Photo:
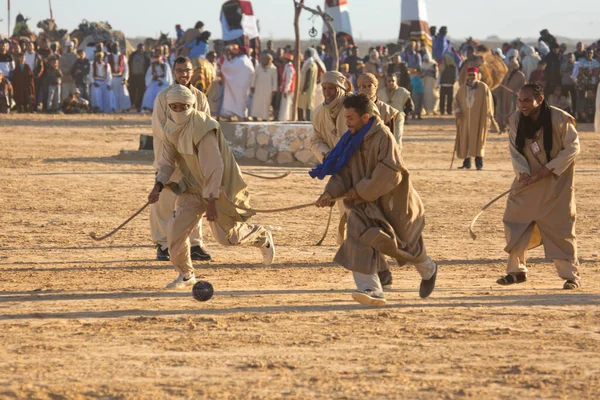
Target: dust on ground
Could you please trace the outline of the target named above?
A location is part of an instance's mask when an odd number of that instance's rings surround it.
[[[225,248],[215,243],[206,224],[206,246],[215,261],[196,264],[198,276],[213,283],[216,293],[208,303],[196,302],[188,291],[166,291],[163,286],[177,276],[168,263],[154,261],[147,211],[105,242],[93,242],[87,232],[107,233],[144,204],[155,177],[150,161],[118,158],[119,150],[136,150],[140,134],[150,132],[150,118],[142,116],[14,116],[0,119],[0,277],[0,397],[48,399],[79,398],[153,399],[158,398],[322,398],[487,398],[598,398],[600,391],[600,225],[599,170],[600,139],[587,124],[580,126],[582,151],[576,163],[579,255],[582,267],[583,289],[567,293],[540,248],[530,252],[530,281],[520,285],[500,288],[494,281],[504,274],[503,200],[480,218],[477,227],[478,241],[471,241],[466,228],[482,205],[509,187],[513,174],[508,156],[506,135],[490,134],[483,172],[449,170],[454,138],[453,121],[447,117],[408,123],[403,153],[427,212],[425,241],[429,255],[441,264],[437,289],[428,300],[418,298],[419,277],[414,268],[393,266],[394,288],[387,292],[388,307],[367,308],[352,301],[350,294],[354,286],[349,272],[331,262],[337,249],[333,228],[322,247],[314,247],[323,232],[328,211],[314,207],[288,213],[256,215],[253,221],[273,227],[278,259],[271,267],[260,266],[261,254],[253,247]],[[272,208],[315,201],[325,183],[309,179],[304,168],[295,168],[286,180],[270,181],[247,177],[255,208]],[[286,169],[273,166],[241,166],[255,173],[276,174]]]

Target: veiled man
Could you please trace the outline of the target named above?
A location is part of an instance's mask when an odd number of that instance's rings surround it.
[[[359,92],[367,95],[372,102],[376,105],[380,117],[384,123],[391,131],[398,144],[401,140],[401,136],[399,132],[401,130],[400,125],[401,122],[400,117],[400,112],[386,103],[382,101],[377,97],[378,85],[378,79],[373,74],[367,73],[358,77],[357,81]]]
[[[493,91],[496,97],[496,107],[495,118],[498,124],[500,134],[508,128],[508,119],[511,114],[517,110],[517,105],[518,93],[525,84],[525,75],[519,69],[520,66],[518,60],[514,57],[512,57],[507,64],[509,69],[508,73],[505,76],[501,85]]]
[[[228,144],[221,131],[220,125],[207,114],[196,110],[193,106],[197,100],[195,95],[185,86],[177,85],[167,91],[168,114],[164,129],[165,138],[155,184],[148,198],[151,203],[158,201],[162,190],[169,182],[178,165],[184,178],[175,186],[178,193],[175,212],[169,222],[167,236],[171,262],[180,275],[166,287],[170,289],[184,288],[195,284],[195,274],[190,255],[189,235],[205,213],[213,234],[218,242],[226,246],[249,245],[260,248],[265,265],[271,264],[275,255],[275,249],[271,233],[260,225],[251,225],[246,222],[254,213],[247,211],[239,211],[239,207],[250,209],[248,188],[242,177],[241,171]]]
[[[162,150],[165,139],[164,127],[167,121],[168,113],[167,95],[170,89],[179,85],[187,87],[194,95],[196,100],[193,104],[193,108],[210,116],[210,110],[206,96],[202,92],[191,85],[191,77],[193,72],[191,60],[186,57],[178,57],[174,62],[175,84],[164,89],[157,95],[154,105],[152,117],[152,123],[154,154],[154,166],[157,171],[162,157]],[[157,260],[168,261],[169,257],[167,234],[167,229],[169,221],[175,208],[176,194],[171,190],[164,190],[157,202],[151,205],[150,212],[150,223],[152,239],[157,248]],[[211,260],[211,256],[203,249],[202,224],[201,218],[189,234],[191,259],[195,261],[206,261]],[[170,181],[177,183],[182,177],[180,170],[176,169]]]
[[[510,135],[510,154],[516,177],[513,183],[503,219],[507,244],[505,250],[508,254],[507,275],[496,282],[503,285],[525,282],[527,278],[526,254],[528,250],[543,244],[546,258],[553,260],[559,277],[565,280],[564,289],[577,289],[580,285],[579,264],[577,258],[577,245],[575,231],[576,214],[574,180],[574,161],[580,150],[578,135],[573,117],[558,108],[549,106],[543,96],[543,89],[535,84],[527,84],[521,90],[519,96],[519,110],[509,117]]]
[[[270,109],[273,97],[278,92],[278,72],[276,68],[273,64],[273,58],[269,53],[264,53],[261,57],[259,66],[255,69],[255,73],[252,82],[250,91],[253,95],[250,116],[263,121],[269,121]]]
[[[377,115],[373,104],[365,94],[347,96],[343,101],[345,119],[348,130],[321,164],[311,171],[311,175],[321,179],[331,175],[323,193],[316,202],[319,207],[331,207],[335,198],[344,197],[344,203],[348,210],[348,221],[347,236],[333,260],[351,270],[358,290],[352,294],[353,299],[362,304],[381,305],[386,303],[382,287],[381,275],[389,272],[386,256],[394,258],[399,265],[414,264],[421,276],[420,295],[424,299],[434,291],[437,274],[437,264],[427,256],[422,236],[422,232],[425,224],[424,207],[418,194],[411,184],[410,175],[404,164],[399,150],[389,129]]]
[[[469,67],[467,71],[467,79],[465,85],[460,87],[454,99],[454,109],[457,126],[457,133],[455,145],[457,157],[465,160],[459,169],[471,169],[471,158],[475,156],[475,161],[477,170],[483,169],[483,160],[485,149],[487,133],[489,125],[489,119],[493,118],[494,109],[493,104],[493,98],[489,87],[483,82],[479,81],[479,70],[475,67]]]

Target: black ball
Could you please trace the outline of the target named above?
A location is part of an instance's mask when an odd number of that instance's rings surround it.
[[[207,301],[212,297],[214,293],[214,289],[211,283],[204,281],[197,281],[194,285],[192,291],[193,297],[198,301],[203,301],[201,302]]]

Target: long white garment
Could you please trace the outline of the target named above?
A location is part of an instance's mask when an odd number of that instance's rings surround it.
[[[173,83],[173,77],[170,66],[164,62],[154,63],[149,66],[145,76],[146,90],[143,97],[142,104],[142,108],[145,109],[152,110],[154,106],[154,102],[159,92],[169,86]]]
[[[279,121],[288,121],[292,120],[293,116],[293,101],[294,95],[293,88],[293,84],[296,78],[295,75],[295,71],[292,63],[290,61],[284,68],[282,76],[282,82],[283,92],[281,100],[279,115]]]
[[[522,62],[522,71],[525,75],[527,83],[531,83],[529,81],[531,73],[537,68],[538,64],[541,59],[533,47],[526,45],[522,47],[524,55]]]
[[[255,71],[252,87],[254,91],[251,111],[250,116],[265,120],[269,118],[269,113],[273,92],[277,92],[277,69],[272,63],[269,67],[265,68],[260,64]]]
[[[242,55],[229,60],[225,61],[221,67],[221,71],[224,81],[224,89],[223,102],[221,110],[221,116],[227,117],[236,116],[243,118],[247,118],[247,106],[250,86],[252,82],[254,74],[254,67],[250,59],[246,55]]]
[[[111,66],[104,62],[94,62],[90,69],[90,98],[92,110],[96,109],[101,112],[106,113],[113,112],[115,108],[114,101],[114,95],[112,89],[112,72],[110,67]]]
[[[596,95],[596,105],[595,120],[594,124],[595,128],[595,133],[600,134],[600,85],[599,83]]]
[[[120,52],[113,55],[114,65],[110,65],[113,72],[113,85],[112,87],[115,99],[115,109],[118,111],[126,111],[131,108],[131,104],[129,92],[127,86],[122,83],[127,82],[129,75],[128,59]],[[121,56],[123,59],[123,72],[119,71]],[[108,62],[108,55],[105,60]]]

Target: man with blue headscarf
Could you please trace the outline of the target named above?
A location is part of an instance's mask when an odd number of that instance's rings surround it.
[[[375,112],[374,105],[365,94],[349,95],[343,100],[344,114],[348,130],[316,168],[310,171],[310,176],[321,179],[331,176],[322,194],[315,204],[319,207],[331,207],[336,199],[344,197],[344,205],[348,210],[347,235],[333,260],[351,270],[358,290],[352,294],[354,300],[362,304],[379,306],[386,304],[382,287],[382,273],[390,275],[386,255],[395,259],[399,265],[414,264],[421,277],[420,296],[425,299],[434,291],[437,274],[437,264],[427,256],[422,236],[425,223],[423,205],[418,194],[411,184],[410,175],[403,162],[400,151],[392,134]]]

